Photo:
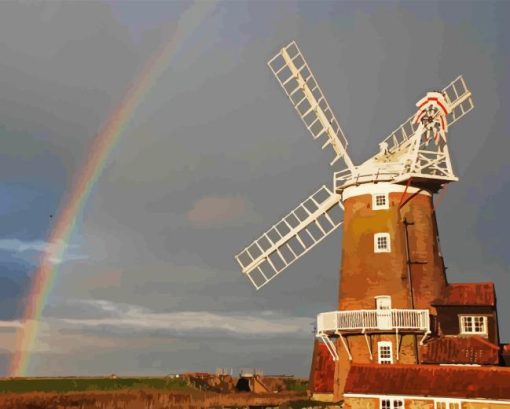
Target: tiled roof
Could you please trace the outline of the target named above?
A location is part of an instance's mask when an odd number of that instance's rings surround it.
[[[460,398],[510,399],[510,368],[500,367],[441,366],[437,365],[403,365],[353,364],[348,374],[344,393],[399,395],[407,395],[437,397]]]
[[[423,363],[437,363],[464,364],[497,365],[499,362],[499,347],[478,336],[470,336],[468,337],[443,337],[432,340],[421,347],[422,357],[421,359]]]
[[[495,294],[494,285],[491,281],[485,283],[457,283],[449,284],[447,287],[445,296],[435,301],[432,305],[472,305],[495,306]]]

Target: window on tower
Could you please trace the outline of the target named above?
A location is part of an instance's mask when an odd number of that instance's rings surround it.
[[[377,296],[375,297],[376,303],[376,309],[381,310],[390,310],[391,308],[391,297],[389,296]]]
[[[392,343],[387,341],[381,341],[379,342],[378,343],[378,363],[381,364],[393,364]]]
[[[374,236],[374,252],[377,253],[386,252],[390,252],[391,250],[390,236],[389,233],[376,233]]]
[[[372,209],[375,210],[387,209],[389,208],[389,204],[388,195],[387,193],[378,193],[372,195]]]

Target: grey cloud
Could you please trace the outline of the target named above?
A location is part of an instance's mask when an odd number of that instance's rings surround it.
[[[171,335],[188,336],[195,334],[207,337],[214,336],[241,336],[260,337],[288,335],[293,337],[307,335],[313,321],[306,317],[295,317],[272,311],[253,311],[247,314],[239,314],[239,312],[219,313],[204,311],[155,312],[145,307],[128,304],[119,304],[104,300],[76,300],[53,307],[53,317],[47,322],[48,326],[69,326],[80,329],[89,328],[96,328],[102,332],[111,333],[123,332],[162,333]]]
[[[230,45],[217,40],[217,32],[194,52],[184,52],[163,77],[144,109],[143,121],[126,134],[115,161],[107,169],[97,188],[98,194],[88,207],[90,214],[82,231],[91,246],[102,241],[101,261],[119,264],[122,259],[140,267],[125,268],[121,288],[90,290],[102,298],[113,297],[117,302],[135,298],[137,303],[147,303],[157,310],[180,306],[205,306],[220,310],[239,308],[256,309],[263,305],[290,310],[304,309],[311,316],[323,309],[334,308],[338,281],[339,233],[267,287],[256,294],[236,270],[233,255],[321,185],[331,183],[332,172],[327,163],[328,157],[309,136],[265,64],[280,46],[293,39],[297,40],[349,137],[351,154],[358,163],[376,151],[378,142],[413,112],[415,103],[427,89],[444,86],[462,72],[473,89],[477,109],[451,130],[451,143],[455,167],[462,177],[484,143],[491,147],[486,125],[492,123],[498,102],[494,73],[496,68],[486,44],[471,41],[469,26],[451,20],[435,7],[425,19],[413,8],[394,5],[367,10],[349,6],[332,8],[332,13],[345,21],[346,25],[316,24],[301,16],[286,17],[284,13],[296,7],[292,3],[277,16],[278,24],[266,37],[255,37],[246,43]],[[253,225],[247,213],[238,224],[222,231],[186,228],[181,217],[203,196],[240,196],[253,203],[253,210],[263,222]],[[203,271],[199,282],[176,284],[172,277],[186,277],[186,268],[176,268],[171,261],[182,251],[200,254],[203,265],[188,262],[188,273],[194,266]],[[455,225],[445,220],[440,226],[441,232],[448,230],[448,235],[470,223],[460,219]],[[461,239],[443,239],[444,251],[448,261],[450,248],[460,247]],[[457,200],[453,186],[439,212],[451,213],[448,202]],[[473,179],[464,178],[458,186],[478,184],[476,175]],[[318,11],[318,18],[329,19]],[[297,298],[304,304],[296,306]],[[191,297],[179,296],[185,292]]]
[[[266,3],[224,3],[191,34],[139,104],[92,191],[71,241],[89,258],[62,264],[53,296],[62,299],[96,299],[120,305],[139,305],[155,315],[208,312],[216,317],[254,316],[265,310],[277,311],[283,317],[313,321],[317,313],[336,308],[341,232],[332,236],[262,290],[256,293],[236,266],[233,256],[321,185],[333,183],[329,157],[307,132],[265,64],[267,60],[292,39],[298,42],[348,137],[351,156],[357,164],[376,152],[378,143],[416,109],[414,105],[425,91],[444,86],[462,72],[473,90],[475,110],[451,129],[449,143],[460,182],[450,186],[438,209],[439,227],[450,281],[495,280],[502,311],[510,307],[501,295],[508,286],[508,256],[504,245],[509,227],[504,204],[508,202],[508,123],[504,109],[508,90],[508,27],[502,16],[509,14],[505,2],[471,2],[469,7],[458,7],[456,3],[416,2],[320,2],[283,2],[269,9]],[[92,137],[120,101],[145,60],[167,41],[184,6],[179,4],[149,29],[119,20],[106,3],[88,3],[35,6],[2,3],[0,12],[1,124],[5,139],[0,171],[16,180],[26,180],[44,187],[53,182],[60,195],[69,186],[83,160]],[[193,338],[166,343],[173,335],[164,330],[160,338],[155,332],[145,346],[127,344],[115,352],[105,346],[90,363],[76,357],[60,369],[63,373],[83,368],[83,373],[122,371],[162,371],[166,368],[212,369],[230,362],[307,374],[313,334],[250,341],[217,337],[211,344]],[[112,320],[103,336],[114,330],[113,321],[127,312],[101,309],[93,304],[47,306],[48,318]],[[233,203],[220,202],[216,211],[205,203],[192,225],[186,217],[198,202],[210,198],[242,198],[246,205],[232,221],[219,222]],[[35,360],[33,372],[44,374],[52,363],[47,351]],[[510,337],[509,319],[500,313],[502,339]],[[75,324],[73,331],[96,331]],[[132,24],[141,38],[133,41]],[[17,22],[27,23],[21,31]]]
[[[8,251],[14,253],[17,257],[27,261],[34,261],[34,254],[46,253],[49,261],[56,265],[66,262],[85,259],[87,258],[87,256],[80,254],[76,251],[77,245],[67,244],[62,241],[57,241],[52,243],[39,240],[0,239],[0,250]],[[67,249],[64,254],[60,254],[59,250],[63,246]]]
[[[261,222],[261,219],[254,211],[251,203],[241,196],[224,196],[210,195],[203,197],[196,201],[186,215],[191,224],[196,227],[226,227],[233,224],[239,223],[240,220],[245,223],[250,220],[251,224],[255,222]]]

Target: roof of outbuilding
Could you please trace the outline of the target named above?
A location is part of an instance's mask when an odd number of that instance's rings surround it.
[[[348,374],[344,393],[388,395],[407,395],[454,398],[510,399],[510,368],[500,367],[441,366],[437,365],[405,365],[353,364]]]
[[[422,359],[422,363],[431,363],[464,364],[497,365],[499,362],[499,346],[492,343],[478,336],[470,336],[468,337],[442,337],[430,341],[421,347]]]
[[[494,286],[494,283],[490,282],[483,283],[454,283],[447,286],[445,295],[431,304],[440,306],[455,305],[462,305],[466,306],[473,305],[494,306],[496,301]]]

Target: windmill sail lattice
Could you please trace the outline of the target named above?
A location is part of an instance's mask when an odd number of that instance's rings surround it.
[[[340,190],[350,185],[370,181],[389,181],[395,183],[401,182],[413,177],[425,176],[430,179],[447,180],[452,181],[457,180],[452,169],[447,144],[429,146],[428,142],[417,134],[419,124],[415,123],[415,115],[413,115],[382,141],[380,145],[385,147],[386,153],[382,155],[376,155],[357,167],[355,175],[346,169],[335,173],[335,190]],[[448,127],[455,123],[474,108],[471,92],[467,86],[463,77],[459,76],[441,91],[447,96],[450,103],[451,111],[446,117]]]
[[[452,107],[452,111],[447,117],[448,126],[450,126],[456,122],[466,114],[473,109],[474,105],[471,96],[471,92],[467,87],[464,78],[460,75],[446,87],[442,90],[449,98]],[[413,136],[419,126],[414,123],[414,115],[413,115],[386,138],[384,140],[388,145],[388,149],[390,153],[400,150],[407,141]]]
[[[346,165],[345,169],[334,174],[334,185],[331,189],[323,186],[235,257],[242,270],[258,290],[332,233],[343,221],[343,200],[346,189],[364,184],[368,186],[383,184],[410,184],[411,179],[416,187],[425,187],[435,193],[447,183],[457,180],[451,166],[446,133],[448,128],[472,110],[474,106],[469,89],[461,75],[441,91],[431,91],[418,104],[420,110],[428,113],[419,121],[415,121],[416,115],[412,116],[380,143],[380,151],[360,165],[354,165],[346,150],[348,142],[319,85],[302,54],[295,42],[291,42],[267,63],[313,138],[324,140],[322,148],[331,147],[334,152],[333,164],[342,157]],[[423,130],[434,130],[435,124],[430,121],[441,121],[441,132],[438,137],[428,138]],[[441,118],[436,118],[434,107],[429,105],[434,101],[442,101],[444,110]]]
[[[322,137],[326,138],[322,147],[323,149],[329,145],[333,148],[335,156],[331,164],[332,165],[339,159],[343,157],[348,169],[353,172],[354,166],[346,150],[348,143],[343,132],[313,74],[295,42],[291,42],[278,53],[268,64],[307,128],[315,139]]]
[[[291,264],[300,258],[342,224],[342,206],[340,202],[340,195],[336,194],[323,185],[318,191],[313,194],[266,232],[237,255],[236,259],[241,266],[242,272],[246,274],[257,289],[265,285]]]

